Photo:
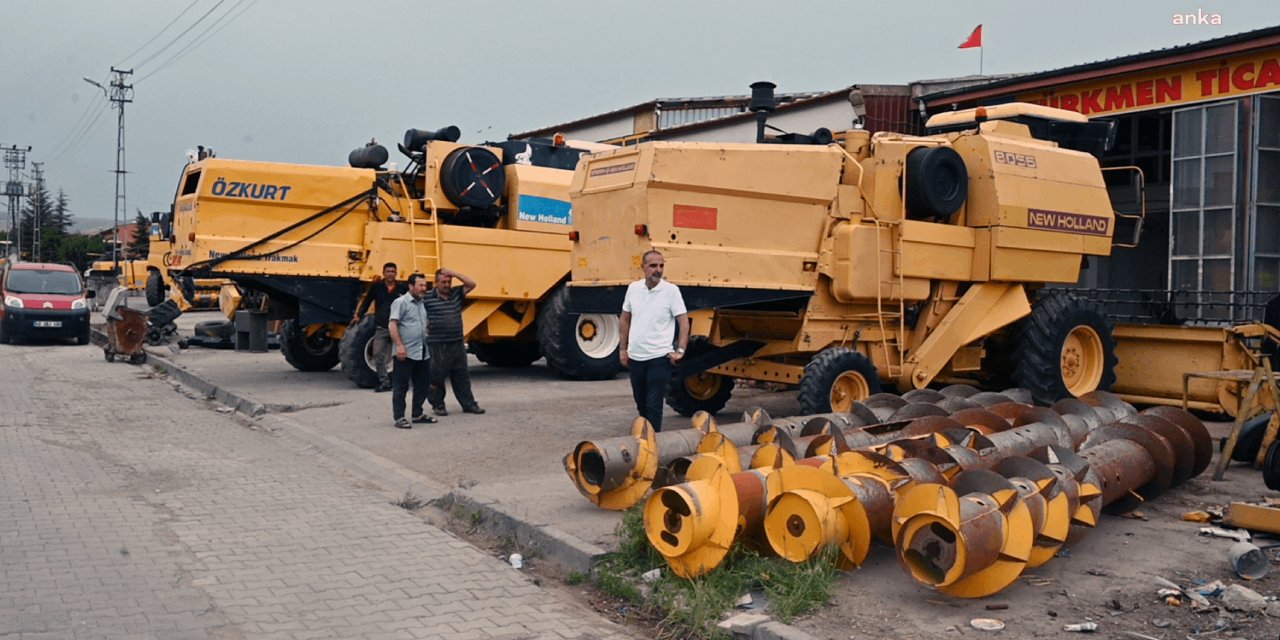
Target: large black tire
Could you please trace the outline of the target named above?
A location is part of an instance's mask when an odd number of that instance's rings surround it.
[[[953,148],[941,146],[913,148],[907,155],[906,168],[906,207],[909,216],[913,219],[946,217],[956,212],[963,204],[967,196],[968,180],[967,170],[962,158]]]
[[[519,342],[505,341],[493,343],[470,343],[469,347],[478,360],[487,365],[496,367],[513,368],[526,367],[543,357],[538,342]]]
[[[376,331],[375,317],[367,314],[357,323],[346,330],[339,344],[339,354],[343,372],[352,383],[362,388],[374,388],[380,383],[375,368],[376,364],[371,349],[371,343]]]
[[[145,292],[147,304],[152,307],[160,305],[166,298],[165,284],[159,272],[155,271],[150,271],[146,281]]]
[[[235,327],[233,322],[228,320],[199,321],[194,327],[193,332],[195,336],[223,339],[230,339],[234,337],[235,331]]]
[[[804,415],[837,412],[850,412],[853,402],[862,400],[881,391],[879,375],[874,365],[869,358],[860,352],[844,347],[830,347],[820,352],[806,364],[801,378],[799,395],[800,413]]]
[[[678,374],[674,374],[667,390],[666,399],[667,404],[680,415],[688,417],[701,410],[713,414],[722,410],[730,398],[734,387],[734,379],[726,376],[705,372],[701,372],[684,378]],[[705,336],[693,336],[689,341],[686,351],[685,358],[695,357],[713,349]]]
[[[1077,397],[1094,390],[1109,390],[1116,380],[1115,369],[1117,362],[1113,325],[1098,305],[1072,293],[1056,292],[1036,301],[1030,316],[1020,321],[1014,331],[1014,363],[1013,382],[1017,386],[1029,389],[1038,404],[1049,405],[1063,398]]]
[[[576,314],[568,312],[568,289],[562,285],[551,293],[538,310],[537,325],[537,337],[541,352],[550,367],[566,378],[577,380],[596,380],[613,379],[622,367],[619,361],[620,328],[617,316],[602,314]]]
[[[288,363],[300,371],[313,372],[327,371],[339,364],[339,342],[321,331],[310,337],[306,335],[305,328],[298,325],[296,320],[287,320],[282,323],[280,334],[281,351]]]

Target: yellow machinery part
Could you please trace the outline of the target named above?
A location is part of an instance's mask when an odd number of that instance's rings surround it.
[[[866,512],[847,486],[835,475],[825,470],[801,465],[795,465],[778,470],[769,476],[770,493],[775,494],[765,517],[765,532],[770,545],[778,555],[794,562],[806,561],[827,546],[836,546],[840,552],[839,566],[846,570],[859,565],[865,560],[871,542],[871,529]]]
[[[733,542],[738,522],[738,498],[731,475],[716,456],[697,456],[689,468],[689,476],[701,479],[657,490],[644,504],[644,522],[646,535],[651,545],[664,557],[675,574],[687,578],[703,575],[720,564],[727,555]]]
[[[582,443],[564,459],[566,471],[584,496],[600,507],[611,510],[623,510],[637,503],[649,490],[657,473],[658,461],[656,435],[650,423],[640,416],[632,424],[631,433],[635,453],[624,447],[617,452],[600,450],[595,444],[588,441]],[[615,456],[622,459],[623,464],[616,464]],[[634,455],[634,464],[625,459]]]

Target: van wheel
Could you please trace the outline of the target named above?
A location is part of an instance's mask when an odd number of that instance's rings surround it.
[[[732,394],[735,380],[723,375],[703,371],[682,378],[678,373],[673,376],[666,393],[666,403],[680,415],[690,417],[700,410],[715,414],[725,407]],[[713,348],[704,336],[692,336],[689,341],[686,350],[685,358],[692,358],[707,352]]]
[[[308,336],[304,327],[298,325],[296,319],[283,321],[280,332],[281,351],[288,363],[300,371],[314,372],[327,371],[339,364],[339,342],[322,330]]]
[[[1094,390],[1108,390],[1115,383],[1116,349],[1112,324],[1098,305],[1072,293],[1053,293],[1039,300],[1033,308],[1030,316],[1020,321],[1014,333],[1014,384],[1031,390],[1036,403],[1049,405],[1062,398],[1077,397]]]
[[[9,344],[12,342],[11,338],[8,334],[4,332],[3,325],[4,324],[0,323],[0,344]]]
[[[76,340],[78,345],[88,345],[90,342],[90,329],[86,328],[80,335],[78,335]]]
[[[537,337],[541,352],[546,358],[548,365],[566,378],[577,380],[613,379],[621,368],[618,355],[620,340],[620,325],[617,315],[599,314],[575,314],[568,311],[568,288],[562,285],[553,291],[538,309],[537,324]]]
[[[145,293],[147,304],[152,307],[160,305],[165,299],[165,285],[163,279],[158,271],[150,271],[146,281],[145,289]]]
[[[869,358],[860,352],[844,347],[832,347],[819,352],[805,367],[801,378],[799,395],[800,413],[804,415],[835,412],[840,413],[851,412],[854,401],[860,401],[880,391],[880,382],[877,370]]]
[[[367,314],[345,332],[339,344],[339,354],[343,372],[352,383],[362,388],[374,388],[380,383],[375,368],[376,364],[372,351],[372,340],[376,332],[375,316]]]

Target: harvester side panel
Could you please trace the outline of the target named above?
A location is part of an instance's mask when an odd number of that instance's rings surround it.
[[[639,257],[651,247],[665,253],[667,279],[684,287],[812,291],[816,285],[815,266],[829,213],[837,194],[843,155],[836,149],[825,147],[787,147],[770,156],[761,155],[754,145],[694,143],[651,143],[638,149],[590,156],[584,162],[575,191],[576,222],[582,245],[593,257],[574,260],[574,280],[600,284],[623,282],[618,273],[638,274]],[[643,225],[644,235],[635,234],[636,225]]]

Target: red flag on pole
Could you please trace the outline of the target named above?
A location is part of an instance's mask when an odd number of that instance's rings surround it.
[[[963,49],[967,48],[982,47],[982,26],[980,23],[968,37],[958,48]]]

